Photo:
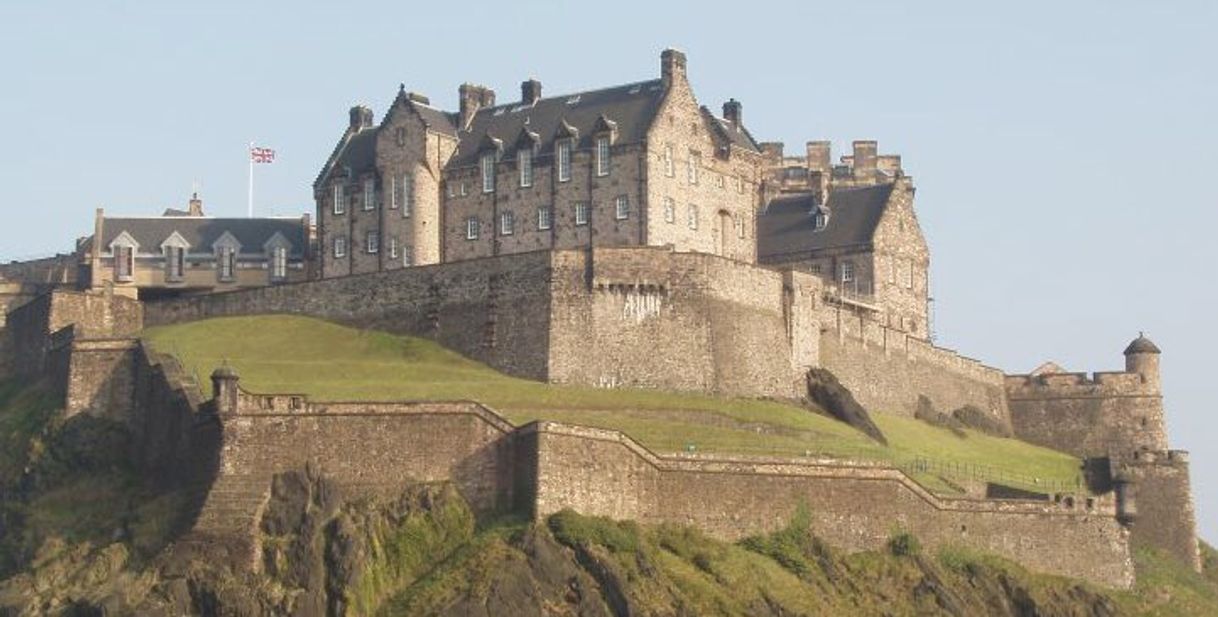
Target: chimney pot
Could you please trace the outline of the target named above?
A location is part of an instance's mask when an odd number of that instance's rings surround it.
[[[542,97],[542,83],[535,79],[530,79],[521,83],[521,103],[525,105],[533,105]]]
[[[349,112],[349,126],[351,130],[356,131],[371,127],[373,123],[373,113],[371,109],[362,105],[356,105],[351,108]]]
[[[733,98],[723,104],[723,114],[724,118],[733,124],[736,130],[742,129],[742,104]]]

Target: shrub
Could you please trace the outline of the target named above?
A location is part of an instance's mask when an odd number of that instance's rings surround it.
[[[634,522],[616,522],[608,518],[583,516],[569,509],[565,509],[549,517],[549,526],[556,539],[568,546],[578,546],[602,545],[612,552],[636,552],[640,546],[639,529]]]
[[[899,557],[906,556],[913,556],[919,554],[921,550],[920,543],[916,537],[908,532],[899,532],[889,538],[888,545],[890,552],[894,555]]]

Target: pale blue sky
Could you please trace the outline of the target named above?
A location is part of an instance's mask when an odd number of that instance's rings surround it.
[[[1214,388],[1218,203],[1210,183],[1218,164],[1218,3],[1106,1],[1059,2],[801,2],[425,3],[207,2],[192,10],[160,2],[6,2],[0,10],[0,127],[0,172],[6,199],[0,225],[0,260],[70,249],[73,238],[90,232],[93,208],[138,215],[183,203],[197,180],[209,214],[241,215],[245,209],[245,146],[251,139],[278,149],[277,163],[259,168],[257,202],[261,213],[293,214],[312,210],[310,184],[343,129],[349,105],[368,102],[379,116],[402,82],[451,110],[461,81],[485,82],[509,100],[519,96],[519,81],[534,75],[551,94],[657,76],[660,49],[672,45],[688,52],[690,77],[701,100],[716,110],[728,96],[743,101],[746,123],[759,139],[785,141],[794,152],[808,139],[833,139],[837,156],[855,139],[878,139],[882,153],[899,153],[918,187],[917,208],[930,245],[939,341],[1014,373],[1051,358],[1073,370],[1119,369],[1123,346],[1142,329],[1162,347],[1168,425],[1174,446],[1191,450],[1202,534],[1218,540],[1218,413]]]

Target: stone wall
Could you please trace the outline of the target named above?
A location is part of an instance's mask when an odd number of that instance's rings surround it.
[[[1201,569],[1193,500],[1191,494],[1187,453],[1179,451],[1142,451],[1132,458],[1116,463],[1114,477],[1131,485],[1137,512],[1132,528],[1132,540],[1136,545],[1153,547],[1169,554],[1197,571]]]
[[[537,252],[496,258],[426,266],[219,294],[146,303],[148,325],[158,325],[216,317],[278,313],[307,315],[363,328],[372,328],[398,334],[427,337],[465,355],[514,375],[544,380],[547,376],[550,299],[548,284],[552,260],[549,253]]]
[[[108,293],[87,293],[54,289],[31,300],[10,313],[5,328],[0,329],[0,334],[7,340],[0,350],[6,349],[11,373],[28,378],[43,374],[52,334],[69,326],[73,328],[74,339],[121,337],[131,336],[143,328],[143,305],[136,300]]]
[[[1006,377],[1005,385],[1011,412],[1012,426],[1020,439],[1083,457],[1104,457],[1114,454],[1124,456],[1138,449],[1166,450],[1168,446],[1164,428],[1162,398],[1155,384],[1145,381],[1138,373],[1118,372],[1099,372],[1090,377],[1082,373],[1065,373],[1038,375],[1014,375]]]
[[[927,396],[939,411],[950,412],[963,406],[973,405],[1004,423],[1010,422],[1002,372],[951,350],[934,346],[925,340],[865,319],[851,309],[826,302],[819,304],[818,317],[822,325],[819,353],[820,365],[833,373],[869,411],[912,416],[916,410],[919,396]]]
[[[534,516],[543,517],[567,507],[584,513],[654,523],[675,523],[695,526],[717,537],[730,540],[780,528],[788,522],[801,503],[810,507],[815,532],[833,545],[849,550],[880,549],[898,529],[912,532],[929,548],[956,544],[999,554],[1041,571],[1082,578],[1114,587],[1128,587],[1134,580],[1126,530],[1117,522],[1112,501],[1062,499],[1058,502],[1002,501],[940,498],[930,494],[897,469],[882,466],[839,462],[656,456],[617,432],[544,423],[523,428],[537,434],[539,466]]]
[[[136,353],[139,342],[134,339],[85,339],[71,341],[70,356],[67,368],[64,413],[66,417],[82,414],[108,419],[130,425],[136,421],[132,413],[136,378]]]
[[[564,252],[555,255],[553,318],[550,337],[550,380],[558,382],[703,391],[734,395],[795,397],[802,394],[802,374],[815,363],[815,329],[807,317],[820,288],[815,277],[781,273],[714,256],[697,253],[674,253],[667,249],[604,249],[587,252]]]

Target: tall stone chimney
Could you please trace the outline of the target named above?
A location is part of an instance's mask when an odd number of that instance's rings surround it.
[[[521,83],[521,103],[525,105],[533,105],[542,97],[542,84],[537,80],[531,78]]]
[[[831,170],[831,142],[827,141],[810,141],[806,143],[806,163],[807,167],[810,172],[827,172]]]
[[[877,142],[872,140],[859,140],[853,142],[853,176],[856,181],[874,182],[877,168]]]
[[[200,217],[204,216],[203,203],[201,199],[199,199],[197,191],[192,194],[188,207],[188,215],[192,217]]]
[[[495,92],[488,87],[468,83],[459,86],[459,114],[462,129],[468,129],[471,121],[479,109],[495,106]]]
[[[373,113],[371,109],[362,105],[358,105],[351,108],[349,112],[349,127],[351,131],[355,132],[372,126],[373,122]]]
[[[684,53],[675,49],[670,48],[664,50],[661,55],[661,74],[662,82],[665,87],[671,87],[674,83],[686,81],[686,69],[687,61]]]
[[[739,131],[742,127],[742,104],[733,98],[723,104],[723,117],[734,125],[735,130]]]

